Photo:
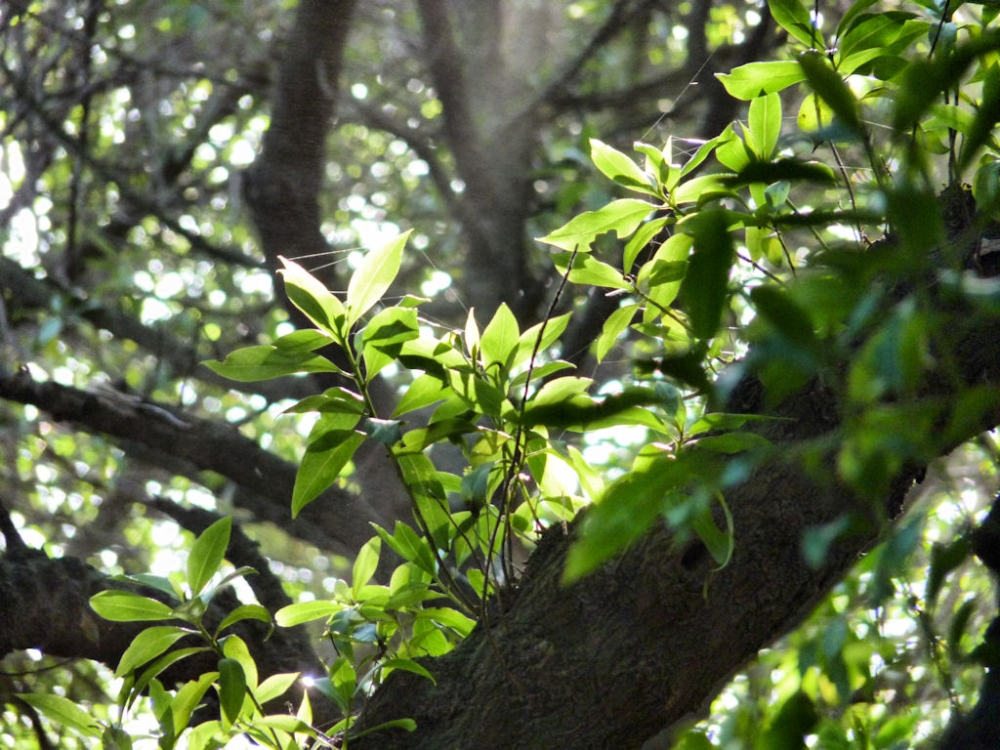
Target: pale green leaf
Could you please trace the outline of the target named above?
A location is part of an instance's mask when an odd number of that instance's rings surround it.
[[[286,693],[300,676],[299,672],[292,673],[283,673],[275,674],[270,676],[260,683],[255,692],[255,696],[260,703],[266,703]]]
[[[632,234],[649,213],[657,209],[656,205],[634,199],[619,199],[598,210],[581,214],[559,229],[540,239],[540,241],[569,251],[587,252],[591,244],[599,236],[613,230],[620,239]]]
[[[735,68],[728,74],[716,74],[730,95],[742,100],[751,100],[762,95],[781,91],[805,79],[805,73],[795,61],[768,61],[766,62],[752,62]]]
[[[380,556],[381,540],[376,536],[365,543],[359,551],[354,562],[352,576],[352,592],[356,600],[359,598],[359,593],[364,585],[368,583],[377,568]]]
[[[115,621],[152,621],[170,619],[172,615],[172,608],[164,603],[132,592],[119,590],[105,590],[91,597],[90,603],[95,612],[105,619]]]
[[[516,319],[506,303],[501,303],[493,317],[481,334],[480,343],[480,357],[484,368],[488,371],[495,365],[499,365],[504,371],[509,368],[517,351],[520,332]]]
[[[358,268],[352,274],[347,291],[346,316],[348,329],[352,326],[374,305],[379,301],[395,279],[401,263],[403,249],[412,230],[408,230],[381,246],[367,252]]]
[[[281,608],[275,614],[275,620],[280,627],[291,627],[319,619],[325,619],[342,610],[343,606],[331,601],[321,600],[294,603]]]
[[[70,727],[83,734],[90,737],[99,737],[101,733],[100,729],[92,715],[67,698],[55,694],[19,693],[17,697],[37,710],[57,726]]]
[[[187,635],[192,634],[189,630],[176,626],[153,626],[145,629],[136,636],[122,655],[116,670],[116,676],[124,676],[138,667],[158,657],[165,652],[176,642]]]
[[[780,134],[782,118],[782,110],[780,96],[776,93],[770,93],[752,100],[749,109],[747,143],[760,159],[767,160],[771,158],[776,148]]]
[[[610,146],[596,139],[591,138],[590,143],[592,161],[601,172],[618,184],[630,190],[647,194],[657,198],[659,194],[655,178],[641,170],[629,157]]]
[[[187,561],[187,578],[193,596],[197,596],[220,567],[227,549],[231,532],[232,518],[227,516],[216,521],[211,525],[195,540]]]

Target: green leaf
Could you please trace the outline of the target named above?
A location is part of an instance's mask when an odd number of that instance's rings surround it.
[[[516,319],[506,303],[501,303],[494,316],[483,331],[480,340],[480,356],[483,367],[488,371],[495,365],[499,365],[505,373],[511,365],[518,346],[520,331]]]
[[[395,657],[384,660],[380,665],[385,675],[394,670],[401,670],[413,673],[424,677],[428,679],[436,685],[436,681],[430,672],[425,668],[414,660],[399,657]]]
[[[104,728],[101,737],[101,750],[132,750],[133,746],[131,738],[122,728],[115,726],[108,726]]]
[[[57,726],[69,727],[88,737],[99,737],[101,733],[100,728],[92,715],[67,698],[54,694],[18,693],[17,697],[37,710]]]
[[[247,691],[247,680],[242,665],[238,660],[231,658],[223,658],[218,661],[220,705],[224,719],[231,724],[236,722],[241,715]]]
[[[330,681],[333,697],[343,712],[350,713],[357,680],[355,668],[347,657],[341,656],[336,659],[330,670]]]
[[[591,158],[596,167],[605,175],[620,185],[630,190],[643,193],[655,197],[659,197],[659,192],[655,178],[641,170],[629,157],[610,146],[596,139],[590,138]]]
[[[621,239],[632,234],[650,212],[656,210],[657,206],[646,202],[634,199],[620,199],[612,202],[596,211],[586,212],[577,216],[565,225],[538,240],[568,251],[588,252],[591,244],[602,234],[612,231]]]
[[[284,267],[280,272],[284,278],[286,294],[291,302],[321,329],[340,341],[346,340],[350,327],[344,325],[346,314],[344,307],[340,300],[327,289],[324,285],[295,262],[279,257]]]
[[[646,222],[628,241],[623,252],[623,263],[622,267],[626,272],[630,272],[639,255],[662,230],[670,220],[667,216]]]
[[[306,450],[296,476],[292,500],[292,515],[294,519],[301,510],[335,482],[358,448],[364,441],[365,435],[359,432],[343,430],[330,433],[327,441],[310,443]],[[334,447],[326,447],[334,443]]]
[[[413,529],[397,520],[394,529],[395,533],[391,535],[383,528],[375,524],[373,526],[380,537],[398,554],[405,560],[413,563],[422,570],[436,576],[436,562],[433,554],[426,540],[419,536]]]
[[[422,374],[417,377],[405,390],[401,399],[393,413],[394,418],[449,398],[452,394],[451,390],[437,377],[427,374]]]
[[[364,330],[363,339],[365,346],[372,346],[382,349],[390,348],[419,337],[419,324],[416,308],[393,307],[386,308],[380,311],[369,321]]]
[[[805,79],[805,73],[799,64],[793,61],[770,61],[766,62],[753,62],[734,68],[729,74],[716,74],[717,78],[721,81],[729,94],[741,100],[751,100],[762,95],[779,92]]]
[[[145,629],[136,636],[122,655],[115,673],[119,677],[124,676],[138,667],[158,657],[169,649],[172,645],[185,636],[189,635],[193,632],[177,626],[153,626]]]
[[[216,634],[220,633],[230,626],[238,622],[249,619],[253,619],[267,624],[272,626],[272,620],[269,610],[258,604],[246,604],[238,607],[231,611],[222,621],[216,629]]]
[[[572,583],[610,559],[646,532],[653,523],[668,507],[672,494],[681,491],[693,480],[707,475],[715,464],[694,452],[683,453],[653,461],[644,471],[632,471],[611,484],[599,502],[589,508],[583,516],[580,536],[570,548],[562,579],[564,583]]]
[[[597,260],[590,254],[559,253],[553,256],[553,263],[558,270],[564,273],[568,270],[568,280],[573,283],[588,286],[595,286],[625,290],[631,290],[631,284],[623,278],[622,272],[612,266]],[[568,267],[572,259],[572,268]]]
[[[838,72],[833,68],[825,55],[815,50],[811,50],[803,53],[798,60],[813,91],[828,104],[842,125],[857,133],[862,133],[862,127],[857,100]]]
[[[260,684],[254,692],[257,701],[263,704],[273,700],[286,693],[300,676],[299,672],[292,673],[282,673],[271,675],[262,682]]]
[[[418,611],[415,615],[416,620],[428,620],[453,630],[463,637],[469,636],[477,622],[456,609],[448,607],[429,607]]]
[[[728,219],[720,210],[706,210],[682,225],[683,231],[694,238],[694,250],[688,263],[687,273],[681,283],[680,294],[684,308],[688,314],[693,334],[703,339],[711,339],[718,329],[728,295],[728,279],[734,255],[733,241],[727,229]]]
[[[749,107],[747,143],[759,158],[763,160],[769,160],[776,149],[781,130],[782,114],[781,100],[777,93],[771,93],[753,99]]]
[[[381,246],[366,253],[361,263],[351,276],[347,291],[346,314],[347,328],[351,327],[373,306],[379,301],[395,279],[400,267],[403,249],[412,230],[408,230]]]
[[[311,352],[335,343],[331,336],[326,332],[315,329],[305,329],[291,332],[274,340],[272,345],[277,349],[288,354],[295,354],[305,352]]]
[[[319,619],[325,619],[341,611],[345,607],[335,602],[323,600],[294,603],[281,608],[275,614],[275,620],[280,627],[291,627]]]
[[[171,607],[164,603],[132,592],[119,590],[105,590],[91,597],[90,603],[95,612],[105,619],[115,621],[152,621],[169,619],[173,616]]]
[[[232,519],[229,515],[216,521],[211,525],[195,540],[187,561],[187,578],[193,596],[197,596],[220,567],[226,553],[231,533]]]
[[[537,324],[522,333],[519,339],[517,352],[512,363],[513,368],[528,361],[534,351],[545,352],[556,342],[566,329],[570,321],[572,313],[565,313]]]
[[[230,353],[224,361],[210,360],[202,363],[217,374],[238,382],[257,382],[290,375],[304,373],[331,372],[344,374],[342,370],[324,357],[316,355],[309,351],[288,351],[267,345],[240,348]]]
[[[352,591],[354,598],[358,600],[361,589],[370,581],[378,565],[380,555],[381,539],[376,536],[365,543],[359,551],[353,564],[352,581]]]
[[[362,415],[365,409],[364,397],[341,386],[327,390],[321,395],[308,396],[282,412],[284,414],[316,412],[334,414],[345,414]]]
[[[628,327],[641,307],[637,304],[628,304],[617,309],[606,319],[602,327],[602,331],[595,343],[595,357],[600,363],[606,355],[617,342],[619,337]]]
[[[812,733],[820,717],[812,700],[804,691],[799,691],[785,701],[770,727],[763,733],[761,748],[765,750],[794,750],[807,748],[805,737]]]
[[[797,125],[803,131],[810,133],[817,131],[827,131],[832,129],[834,113],[832,109],[824,100],[814,93],[810,93],[802,100],[797,117]]]
[[[825,46],[821,34],[811,19],[809,10],[798,0],[768,0],[768,6],[775,21],[792,36],[808,48],[821,48]]]
[[[202,674],[196,681],[190,681],[181,687],[177,692],[170,704],[170,711],[173,731],[177,736],[187,727],[192,713],[197,708],[205,694],[218,677],[218,673],[213,671]]]
[[[930,552],[930,565],[928,571],[924,598],[929,609],[933,609],[944,582],[949,574],[955,570],[967,560],[972,555],[972,547],[971,540],[965,536],[959,536],[953,541],[946,543],[934,543]]]

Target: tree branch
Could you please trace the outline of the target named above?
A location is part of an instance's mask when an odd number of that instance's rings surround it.
[[[104,388],[97,392],[82,391],[50,382],[36,382],[25,370],[12,374],[0,372],[0,397],[35,406],[51,415],[54,420],[81,423],[88,431],[102,433],[117,438],[127,446],[132,442],[147,449],[143,456],[150,461],[161,455],[168,459],[184,461],[199,469],[217,472],[245,489],[234,498],[261,520],[279,524],[287,531],[324,549],[350,554],[372,535],[369,520],[385,520],[381,514],[363,500],[335,487],[329,489],[294,520],[289,521],[289,506],[297,470],[296,466],[266,451],[228,425],[196,418],[138,397]]]

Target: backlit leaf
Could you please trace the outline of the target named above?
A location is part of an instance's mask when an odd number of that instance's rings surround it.
[[[403,249],[412,230],[408,230],[379,247],[368,251],[360,265],[351,276],[347,292],[346,312],[347,328],[351,327],[374,305],[379,301],[395,279],[401,263]]]

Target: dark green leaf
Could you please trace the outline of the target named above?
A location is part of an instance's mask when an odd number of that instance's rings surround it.
[[[247,685],[246,675],[240,662],[232,658],[223,658],[218,661],[220,706],[224,717],[229,723],[235,723],[241,715],[246,695]]]
[[[694,335],[707,340],[716,334],[728,296],[728,279],[734,256],[733,242],[728,230],[728,217],[718,210],[707,210],[681,225],[683,231],[694,238],[694,248],[680,292],[683,308],[687,311]]]

